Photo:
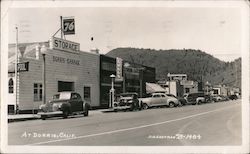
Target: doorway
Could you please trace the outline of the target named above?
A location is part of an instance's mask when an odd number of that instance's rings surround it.
[[[58,82],[58,92],[69,91],[74,91],[75,90],[74,87],[74,82],[59,81]]]

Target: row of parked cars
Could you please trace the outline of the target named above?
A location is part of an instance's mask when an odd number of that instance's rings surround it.
[[[138,98],[138,93],[123,93],[118,96],[116,101],[113,105],[114,110],[136,110],[147,109],[152,107],[161,106],[166,106],[171,108],[173,107],[191,104],[193,105],[198,104],[212,102],[225,101],[231,99],[237,99],[237,95],[232,95],[228,97],[223,96],[219,96],[214,97],[207,95],[203,93],[192,93],[184,95],[184,97],[178,98],[171,94],[162,93],[158,92],[159,93],[153,93],[144,98]],[[84,116],[88,116],[90,105],[84,101],[83,101],[79,93],[73,92],[61,92],[54,95],[52,99],[48,103],[40,105],[40,111],[38,113],[44,121],[47,117],[57,116],[61,116],[66,118],[70,115],[79,114],[83,114]]]
[[[228,97],[227,96],[217,95],[215,96],[207,95],[202,92],[186,94],[182,97],[177,97],[171,94],[162,93],[158,92],[159,93],[153,93],[144,98],[138,98],[138,97],[137,93],[126,93],[120,94],[117,100],[114,104],[114,110],[125,110],[130,109],[128,110],[143,109],[147,109],[152,107],[161,106],[166,106],[171,108],[173,107],[187,105],[196,105],[204,103],[217,102],[231,100],[233,100],[239,98],[235,95],[232,95]]]

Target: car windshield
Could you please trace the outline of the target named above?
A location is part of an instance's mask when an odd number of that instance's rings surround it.
[[[58,100],[59,98],[59,100],[66,99],[70,99],[71,95],[71,93],[60,93]]]

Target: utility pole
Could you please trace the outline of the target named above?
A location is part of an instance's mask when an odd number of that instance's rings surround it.
[[[19,93],[19,75],[17,70],[17,66],[19,62],[18,49],[18,28],[16,25],[16,48],[15,55],[16,53],[15,68],[15,79],[16,87],[15,85],[16,100],[16,104],[15,109],[17,115],[18,109],[18,103],[19,97],[18,99]]]

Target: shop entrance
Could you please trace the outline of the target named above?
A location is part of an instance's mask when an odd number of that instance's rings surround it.
[[[68,82],[62,81],[58,81],[58,92],[69,91],[74,91],[74,82]]]

